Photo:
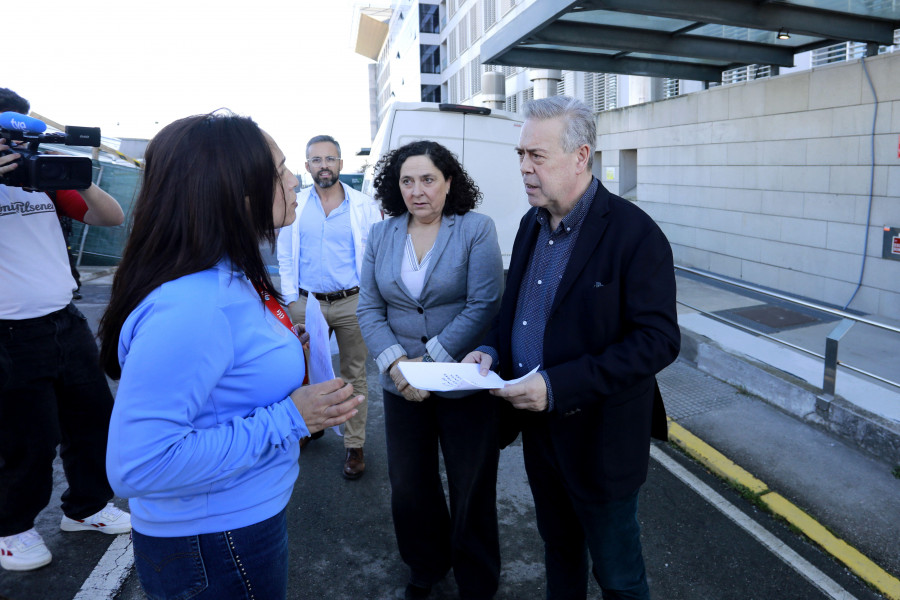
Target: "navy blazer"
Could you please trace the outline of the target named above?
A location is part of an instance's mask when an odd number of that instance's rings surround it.
[[[507,433],[521,427],[527,460],[530,444],[551,446],[570,489],[582,499],[600,501],[621,498],[637,490],[646,478],[651,427],[655,437],[666,439],[666,417],[655,375],[674,360],[680,349],[680,333],[676,318],[674,265],[670,244],[656,223],[634,204],[608,192],[601,184],[593,198],[553,302],[544,335],[542,367],[548,375],[554,398],[554,411],[538,413],[505,409]],[[537,208],[533,208],[522,218],[513,248],[506,288],[498,315],[484,343],[498,350],[500,375],[512,378],[511,334],[518,293],[538,235]]]

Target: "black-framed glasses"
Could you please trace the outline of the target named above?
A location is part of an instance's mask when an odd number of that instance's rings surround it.
[[[340,157],[328,156],[324,157],[320,157],[316,156],[307,158],[307,162],[311,165],[316,167],[320,166],[324,162],[329,166],[333,166],[341,160]]]

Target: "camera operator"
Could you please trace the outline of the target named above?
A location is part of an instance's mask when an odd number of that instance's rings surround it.
[[[114,534],[130,531],[130,516],[108,503],[114,497],[106,476],[105,459],[109,422],[113,401],[106,378],[100,369],[96,342],[85,318],[71,302],[75,285],[57,212],[91,225],[114,226],[122,223],[125,215],[116,200],[94,184],[82,191],[63,190],[56,193],[55,202],[45,193],[4,185],[4,178],[15,169],[19,156],[5,139],[0,139],[0,240],[0,438],[0,567],[10,570],[32,570],[49,563],[52,556],[34,526],[35,518],[49,504],[53,485],[53,462],[58,444],[69,488],[62,495],[63,516],[59,527],[64,531],[97,531]],[[28,114],[29,103],[9,89],[0,88],[0,110]]]

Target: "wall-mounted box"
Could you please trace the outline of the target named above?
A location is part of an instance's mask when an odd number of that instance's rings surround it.
[[[900,261],[900,227],[894,227],[884,226],[883,243],[883,258],[896,260]]]

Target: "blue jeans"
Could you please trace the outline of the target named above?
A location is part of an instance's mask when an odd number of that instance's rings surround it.
[[[105,463],[108,430],[113,401],[106,378],[100,368],[96,342],[84,315],[70,303],[66,308],[41,317],[21,320],[0,320],[0,536],[13,535],[33,528],[35,517],[49,504],[53,485],[53,463],[58,445],[69,488],[62,494],[62,510],[70,518],[81,519],[100,511],[113,496],[106,474]]]
[[[566,491],[566,484],[556,468],[552,451],[538,441],[526,437],[524,441],[526,470],[534,499],[538,529],[544,542],[548,600],[585,600],[587,593],[588,555],[593,563],[591,571],[601,588],[604,600],[649,600],[650,596],[642,553],[639,523],[637,519],[638,490],[624,498],[606,502],[589,502],[581,500]]]
[[[191,599],[240,600],[278,600],[286,598],[288,570],[288,540],[285,508],[280,513],[262,522],[235,530],[206,534],[169,538],[148,536],[133,530],[132,535],[136,570],[143,590],[150,600],[186,600]]]

